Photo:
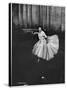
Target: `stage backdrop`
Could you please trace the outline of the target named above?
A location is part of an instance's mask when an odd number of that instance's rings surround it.
[[[17,26],[19,25],[19,27],[28,28],[37,28],[35,27],[40,26],[44,28],[48,26],[50,29],[50,26],[54,26],[56,28],[53,30],[58,30],[59,26],[63,32],[64,28],[65,30],[65,8],[63,7],[52,6],[48,6],[34,5],[19,4],[13,4],[12,9],[13,23],[16,27]]]

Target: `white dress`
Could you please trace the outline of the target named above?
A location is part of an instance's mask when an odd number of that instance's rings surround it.
[[[48,36],[48,39],[46,40],[45,38],[46,34],[42,31],[38,33],[39,40],[33,47],[32,53],[38,57],[44,59],[45,60],[49,60],[53,58],[55,54],[57,54],[59,47],[59,40],[57,35]],[[48,40],[48,42],[46,41]]]

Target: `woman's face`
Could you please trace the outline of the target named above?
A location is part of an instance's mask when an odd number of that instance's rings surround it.
[[[39,32],[42,31],[41,27],[39,27]]]

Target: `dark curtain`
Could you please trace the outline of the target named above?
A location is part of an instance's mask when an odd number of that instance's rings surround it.
[[[59,27],[60,27],[63,32],[65,28],[65,7],[61,7],[51,6],[47,6],[37,5],[33,5],[19,4],[13,4],[12,7],[13,7],[12,11],[13,19],[13,23],[16,27],[17,26],[24,28],[38,28],[36,27],[41,26],[43,28],[48,27],[48,29],[52,26],[53,28],[54,26],[56,31]]]

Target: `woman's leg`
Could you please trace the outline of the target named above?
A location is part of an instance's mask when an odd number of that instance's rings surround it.
[[[37,62],[38,60],[38,64],[40,62],[40,58],[38,58]]]

